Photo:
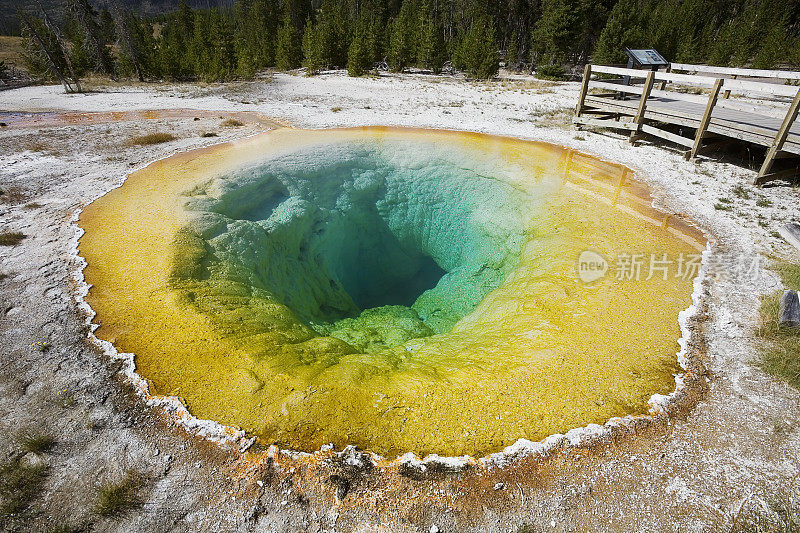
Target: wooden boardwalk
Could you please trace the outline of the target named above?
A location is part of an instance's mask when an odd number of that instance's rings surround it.
[[[645,134],[657,136],[687,148],[686,158],[696,158],[704,149],[734,141],[743,141],[767,147],[767,154],[755,181],[759,185],[774,179],[792,177],[800,174],[800,126],[796,120],[800,106],[800,90],[797,86],[741,79],[745,77],[771,78],[780,81],[800,79],[800,72],[735,69],[697,65],[671,64],[671,72],[653,72],[622,68],[592,65],[586,67],[574,121],[578,125],[629,130],[633,144]],[[739,98],[729,98],[732,94],[770,99],[771,106]],[[699,74],[678,74],[676,70],[692,71]],[[690,94],[687,89],[701,94]]]

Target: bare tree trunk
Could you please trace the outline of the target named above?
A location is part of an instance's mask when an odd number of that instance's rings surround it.
[[[79,79],[74,72],[68,50],[63,44],[63,40],[57,27],[51,22],[47,13],[39,3],[40,9],[44,18],[44,22],[46,26],[54,35],[64,58],[71,77],[76,87],[77,92],[82,92]]]
[[[45,55],[50,65],[50,69],[62,83],[66,92],[72,92],[72,88],[66,78],[48,49],[43,39],[36,29],[33,23],[29,20],[28,15],[20,13],[20,20],[30,33],[31,35],[38,44]]]

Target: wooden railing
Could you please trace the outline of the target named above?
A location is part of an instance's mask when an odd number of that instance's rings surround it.
[[[581,125],[631,130],[630,140],[633,145],[644,133],[657,136],[688,148],[685,153],[686,159],[695,159],[703,148],[714,110],[718,108],[772,118],[781,123],[776,132],[741,119],[742,115],[728,114],[725,119],[734,122],[741,120],[730,132],[716,135],[746,140],[768,146],[768,153],[756,179],[759,184],[785,175],[786,171],[775,173],[771,171],[775,160],[786,155],[782,151],[800,109],[800,89],[796,86],[745,79],[741,77],[754,77],[788,81],[800,79],[800,72],[738,69],[672,63],[670,71],[647,71],[599,65],[586,65],[577,106],[575,122]],[[695,128],[694,138],[685,137],[663,129],[645,120],[648,113],[648,99],[660,98],[658,122],[672,123]],[[745,99],[753,96],[769,98],[778,106],[781,100],[791,99],[787,109]],[[614,102],[633,94],[638,98],[638,105],[621,106]],[[696,104],[695,113],[689,116],[681,108],[680,101]],[[593,91],[600,91],[604,101],[594,97]],[[674,121],[670,120],[670,102],[674,110]],[[730,99],[732,93],[746,98]],[[674,70],[702,73],[698,74],[679,73]],[[698,94],[688,94],[686,89],[694,89]],[[587,112],[601,117],[583,117]],[[587,96],[592,104],[586,107]]]
[[[734,79],[745,77],[754,78],[794,81],[800,80],[800,71],[770,70],[727,67],[678,63],[670,63],[670,72],[678,71],[729,76]]]

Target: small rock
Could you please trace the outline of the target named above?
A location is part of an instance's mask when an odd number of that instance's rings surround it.
[[[31,452],[24,455],[21,460],[22,464],[23,464],[29,467],[35,467],[46,466],[46,461],[43,457]]]
[[[441,531],[439,527],[435,525],[432,525],[429,529],[429,533],[440,533]]]
[[[494,485],[494,489],[495,491],[504,489],[505,488],[505,484],[501,482],[499,482]]]
[[[800,251],[800,224],[794,223],[790,223],[783,226],[778,229],[779,234],[789,243]]]
[[[779,324],[791,327],[800,327],[800,302],[797,292],[792,290],[786,290],[781,297],[780,302]]]
[[[160,454],[160,451],[157,447],[154,451],[154,455],[157,456]]]

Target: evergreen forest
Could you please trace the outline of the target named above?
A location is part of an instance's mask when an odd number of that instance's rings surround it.
[[[509,70],[534,71],[542,78],[564,78],[586,62],[617,64],[626,62],[625,47],[655,47],[670,61],[759,68],[793,68],[800,65],[800,1],[770,0],[237,0],[228,8],[193,9],[183,0],[170,12],[145,16],[128,7],[97,8],[88,0],[66,0],[55,15],[40,7],[18,10],[21,31],[26,43],[26,60],[32,74],[65,82],[93,73],[117,79],[200,81],[209,82],[250,78],[263,69],[291,70],[304,66],[308,75],[337,67],[356,77],[384,68],[398,73],[411,68],[437,73],[459,71],[471,78],[492,78],[503,63]]]

